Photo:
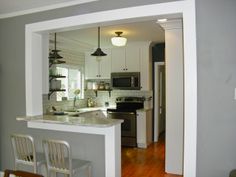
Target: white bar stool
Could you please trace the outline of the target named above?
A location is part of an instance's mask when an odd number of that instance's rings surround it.
[[[34,173],[38,173],[39,169],[38,168],[43,164],[45,164],[45,160],[44,155],[43,153],[36,152],[35,148],[34,139],[29,135],[14,134],[12,135],[11,136],[11,140],[13,148],[14,155],[15,161],[15,169],[16,171],[18,169],[18,165],[21,164],[31,166],[33,167],[33,171]]]
[[[45,155],[46,160],[48,177],[50,177],[52,172],[56,173],[61,173],[69,176],[70,177],[77,176],[77,173],[83,169],[87,170],[85,171],[88,177],[92,177],[91,174],[91,162],[89,161],[78,159],[72,159],[71,150],[69,143],[65,141],[55,140],[43,140],[43,147]]]

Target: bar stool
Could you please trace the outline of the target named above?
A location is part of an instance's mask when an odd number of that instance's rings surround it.
[[[91,177],[91,163],[92,162],[79,159],[72,159],[71,150],[69,143],[65,141],[57,140],[43,140],[43,147],[45,155],[47,168],[48,177],[52,176],[51,175],[51,172],[57,173],[61,173],[70,177],[74,176],[83,169],[87,170],[85,171],[88,177]]]
[[[34,173],[35,173],[39,172],[38,167],[45,163],[45,161],[44,154],[42,153],[36,152],[34,142],[34,138],[28,135],[14,134],[12,135],[11,136],[11,140],[13,148],[15,163],[15,170],[19,169],[18,168],[18,165],[21,164],[26,165],[34,167],[33,168]]]

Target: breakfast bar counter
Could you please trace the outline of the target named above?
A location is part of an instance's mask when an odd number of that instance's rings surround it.
[[[15,119],[18,121],[27,121],[27,128],[41,129],[55,131],[71,132],[78,133],[90,134],[99,135],[103,135],[105,140],[105,177],[121,177],[121,124],[124,120],[111,119],[107,118],[83,117],[76,117],[68,115],[62,115],[58,116],[54,115],[40,115],[36,116],[19,116]]]
[[[90,127],[110,127],[115,125],[120,124],[124,121],[123,120],[104,118],[89,117],[84,117],[65,115],[39,115],[37,116],[20,116],[15,119],[19,121],[24,121],[38,123],[50,123],[68,125],[85,126]]]

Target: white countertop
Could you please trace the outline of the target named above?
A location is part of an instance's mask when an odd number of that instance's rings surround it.
[[[78,117],[74,117],[67,115],[59,115],[61,116],[55,115],[40,115],[36,116],[18,116],[16,119],[16,120],[21,121],[25,121],[30,122],[28,121],[34,122],[49,123],[60,124],[85,126],[96,127],[107,127],[112,126],[118,124],[120,124],[124,121],[122,120],[116,119],[102,118],[98,118],[90,117],[92,118]]]

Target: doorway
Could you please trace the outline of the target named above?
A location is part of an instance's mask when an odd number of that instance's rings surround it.
[[[131,20],[141,20],[149,18],[157,18],[157,16],[179,13],[183,15],[184,25],[184,54],[185,58],[184,69],[184,100],[185,103],[184,108],[184,126],[185,124],[184,130],[185,134],[184,139],[184,177],[196,177],[196,137],[197,129],[196,125],[197,117],[197,76],[196,53],[195,7],[194,1],[177,1],[173,2],[165,3],[121,9],[95,13],[64,18],[48,22],[42,22],[29,25],[26,26],[26,115],[35,115],[42,114],[42,100],[41,95],[43,91],[42,85],[37,81],[42,80],[42,68],[40,68],[41,64],[42,56],[39,51],[40,51],[42,44],[41,38],[36,36],[41,36],[46,31],[71,28],[75,27],[84,28],[93,25],[95,26],[100,23],[114,22]],[[33,54],[37,54],[33,59]]]
[[[166,111],[165,106],[165,64],[164,62],[154,62],[154,104],[154,142],[158,142],[159,138],[159,136],[165,132],[165,115]]]

